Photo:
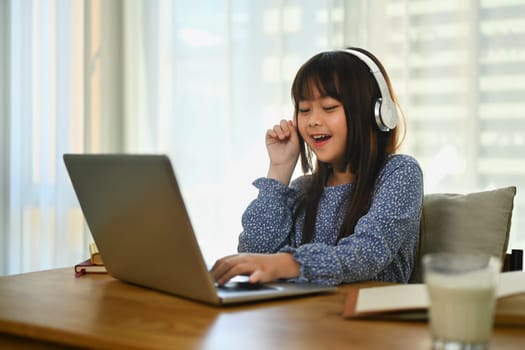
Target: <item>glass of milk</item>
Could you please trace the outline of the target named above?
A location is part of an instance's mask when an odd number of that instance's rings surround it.
[[[448,253],[434,253],[423,256],[424,276],[430,303],[429,313],[431,334],[433,338],[433,349],[488,349],[493,325],[496,287],[501,266],[501,262],[499,258],[483,255],[471,255]]]

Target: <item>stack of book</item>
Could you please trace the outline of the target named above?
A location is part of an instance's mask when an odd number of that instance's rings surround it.
[[[76,277],[79,277],[85,274],[92,273],[107,273],[107,271],[97,247],[95,243],[91,243],[89,246],[89,253],[90,257],[87,259],[79,263],[74,266],[75,274]]]

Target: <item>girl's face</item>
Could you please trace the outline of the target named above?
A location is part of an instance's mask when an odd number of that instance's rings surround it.
[[[325,163],[331,164],[335,170],[341,167],[338,165],[344,164],[344,159],[347,142],[347,125],[345,112],[342,103],[334,98],[320,95],[317,89],[314,89],[313,100],[300,100],[297,113],[297,124],[299,132],[307,144],[315,154],[318,160]]]

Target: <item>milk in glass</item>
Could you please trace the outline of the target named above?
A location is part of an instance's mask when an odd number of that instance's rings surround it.
[[[488,341],[491,335],[494,304],[495,289],[490,287],[480,288],[459,288],[428,284],[429,295],[432,301],[430,309],[431,331],[434,337],[466,343],[483,343]]]
[[[479,255],[462,255],[447,253],[428,254],[423,258],[425,273],[425,280],[430,302],[429,314],[430,320],[430,328],[433,339],[433,349],[459,348],[478,349],[487,349],[492,332],[497,278],[502,263],[494,257]]]

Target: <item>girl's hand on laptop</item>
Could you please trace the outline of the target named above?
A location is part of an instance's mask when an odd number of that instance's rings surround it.
[[[287,253],[265,254],[248,254],[244,253],[224,257],[216,261],[211,271],[216,282],[220,285],[227,283],[232,278],[238,275],[249,275],[249,283],[264,283],[283,278],[291,278],[299,276],[300,270],[300,266],[293,258],[291,254]]]

